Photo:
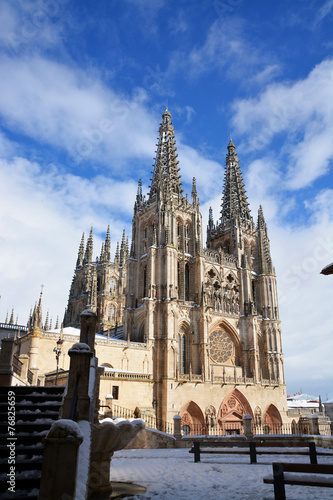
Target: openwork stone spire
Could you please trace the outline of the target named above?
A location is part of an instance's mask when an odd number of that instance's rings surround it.
[[[111,246],[110,231],[110,227],[108,224],[107,231],[104,246],[103,258],[103,262],[109,262],[111,257]]]
[[[35,304],[35,305],[32,317],[32,325],[33,327],[42,328],[42,294],[43,292],[41,290],[39,299],[38,304]]]
[[[268,237],[267,228],[264,217],[263,212],[261,204],[258,211],[258,220],[257,224],[258,238],[258,256],[259,274],[275,274],[271,259],[269,239]]]
[[[181,196],[182,192],[182,185],[180,181],[181,176],[180,176],[178,167],[176,142],[174,132],[174,128],[171,121],[171,115],[167,108],[162,116],[163,120],[159,129],[159,136],[154,167],[153,176],[151,182],[149,197],[149,202],[155,201],[155,199],[168,198],[173,195]]]
[[[242,176],[239,165],[239,160],[237,155],[235,152],[235,146],[231,138],[228,147],[228,153],[226,157],[226,168],[224,180],[223,197],[221,216],[222,223],[228,220],[237,218],[242,222],[251,221],[251,215]]]
[[[93,249],[93,227],[91,227],[90,233],[88,238],[86,247],[84,259],[83,264],[91,263],[92,259]]]
[[[76,267],[78,267],[82,266],[84,257],[84,234],[83,232],[81,242],[79,247],[78,256],[77,260]]]

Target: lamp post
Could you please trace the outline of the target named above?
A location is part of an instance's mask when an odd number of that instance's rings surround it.
[[[58,377],[59,360],[61,352],[62,352],[61,348],[63,343],[63,340],[59,337],[58,341],[57,342],[57,346],[53,349],[53,353],[54,351],[56,355],[56,364],[57,362],[56,369],[56,374],[55,385],[57,385]]]

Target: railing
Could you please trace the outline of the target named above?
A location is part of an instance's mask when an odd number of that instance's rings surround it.
[[[252,430],[253,434],[278,435],[295,435],[310,434],[310,428],[308,423],[288,423],[286,424],[268,424],[258,425],[252,424]]]
[[[218,425],[212,426],[204,424],[196,424],[182,425],[181,430],[183,435],[191,436],[194,435],[215,436],[234,435],[239,435],[244,434],[243,422],[236,422],[234,423],[219,423]],[[309,424],[305,422],[305,423],[272,424],[257,425],[253,424],[252,431],[254,435],[299,435],[310,434],[310,429]]]
[[[13,369],[14,373],[15,373],[19,376],[21,376],[23,363],[14,355],[13,358]]]
[[[242,423],[234,422],[236,423],[222,423],[218,425],[214,426],[203,424],[196,424],[182,425],[181,429],[182,435],[189,436],[195,436],[200,435],[209,436],[238,435],[244,433]]]
[[[101,401],[100,407],[104,407],[108,406],[110,408],[113,418],[122,418],[126,419],[135,418],[139,418],[143,419],[147,427],[161,431],[170,434],[174,434],[174,424],[172,423],[157,419],[155,416],[147,414],[138,414],[133,410],[116,405],[112,403],[112,408],[105,403],[105,401]]]
[[[103,379],[104,377],[109,378],[125,379],[129,380],[152,380],[152,375],[150,374],[130,373],[113,371],[107,371],[105,370],[102,376]]]
[[[214,251],[214,250],[205,249],[204,248],[203,253],[207,260],[217,263],[226,265],[230,267],[236,268],[237,266],[237,258],[231,255],[221,252]]]
[[[16,331],[20,330],[20,332],[26,332],[28,331],[28,327],[21,325],[16,325],[5,323],[0,323],[0,329],[16,330]]]

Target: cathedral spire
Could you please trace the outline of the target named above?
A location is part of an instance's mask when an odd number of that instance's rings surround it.
[[[208,226],[209,230],[213,230],[215,229],[213,217],[213,211],[211,206],[209,209],[209,211]]]
[[[100,262],[104,262],[105,258],[105,253],[104,242],[102,242],[101,249],[100,258]]]
[[[197,178],[193,177],[192,182],[192,194],[191,192],[192,200],[192,204],[195,205],[197,204],[198,200],[196,184],[196,179]]]
[[[119,242],[117,242],[115,256],[115,264],[119,265],[120,259],[119,244]]]
[[[79,248],[77,260],[76,267],[81,267],[83,263],[84,253],[84,232],[83,232]]]
[[[87,242],[85,253],[84,257],[83,264],[91,263],[93,251],[93,227],[91,227],[89,236]]]
[[[47,311],[46,318],[44,326],[44,330],[46,331],[49,330],[49,311]]]
[[[149,197],[149,202],[155,201],[155,199],[160,199],[171,194],[170,192],[178,197],[182,195],[182,185],[180,181],[180,177],[178,165],[176,142],[174,132],[174,128],[171,121],[171,115],[167,108],[162,116],[163,121],[162,122],[159,129],[159,136],[155,160],[153,175],[151,182]]]
[[[270,247],[266,224],[264,218],[262,206],[260,205],[258,212],[258,220],[257,224],[258,236],[258,256],[259,274],[274,274],[274,269],[272,263],[270,251]]]
[[[242,222],[251,221],[251,216],[249,206],[243,181],[241,172],[240,170],[238,157],[235,151],[235,146],[231,138],[228,147],[228,153],[226,157],[226,167],[224,181],[221,216],[222,223],[225,221],[237,218]]]
[[[126,245],[126,241],[125,230],[123,230],[122,240],[120,250],[120,266],[125,265],[126,260],[128,255],[127,247],[128,243]]]
[[[12,308],[12,310],[9,322],[10,325],[14,325],[14,308]]]
[[[41,290],[39,299],[38,304],[36,302],[34,309],[32,317],[32,327],[36,327],[42,329],[42,296],[43,290],[42,292]]]
[[[143,202],[142,187],[142,180],[140,179],[139,178],[138,185],[136,200],[136,208],[139,209]]]
[[[107,230],[104,247],[104,258],[106,262],[110,262],[111,254],[111,249],[110,230],[110,225],[108,225]]]

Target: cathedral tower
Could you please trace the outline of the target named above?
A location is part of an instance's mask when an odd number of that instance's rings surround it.
[[[207,422],[215,422],[223,435],[230,429],[239,433],[242,428],[242,415],[247,414],[263,424],[281,425],[287,410],[283,370],[283,358],[275,272],[272,262],[267,228],[262,207],[260,205],[256,224],[252,217],[235,145],[231,139],[227,147],[220,219],[214,223],[213,210],[209,211],[206,248],[202,243],[202,221],[195,177],[190,195],[184,193],[178,160],[175,133],[170,114],[167,108],[162,115],[150,187],[145,197],[140,179],[134,204],[130,250],[125,233],[116,248],[114,263],[110,260],[111,244],[109,227],[98,258],[93,259],[93,233],[92,228],[86,243],[83,235],[79,248],[64,326],[78,326],[81,311],[87,307],[97,312],[100,331],[110,330],[119,325],[117,340],[110,334],[102,343],[103,362],[122,371],[115,393],[121,397],[120,406],[127,406],[134,399],[142,414],[156,415],[158,422],[171,422],[175,414],[181,414],[183,432],[195,432],[196,425],[207,426]],[[105,395],[110,393],[110,377],[105,377]],[[141,388],[133,396],[133,378]],[[128,389],[123,385],[128,377]]]
[[[116,325],[121,325],[123,321],[123,311],[125,300],[126,268],[126,262],[128,255],[128,243],[125,238],[125,231],[123,234],[120,253],[118,243],[114,262],[111,262],[111,250],[110,227],[108,226],[105,239],[102,245],[100,256],[93,260],[93,227],[91,229],[85,246],[83,233],[79,248],[77,260],[69,295],[68,305],[65,313],[64,322],[65,327],[69,326],[80,327],[80,315],[84,309],[89,308],[96,312],[98,319],[98,327],[100,331],[109,330],[116,327]]]

